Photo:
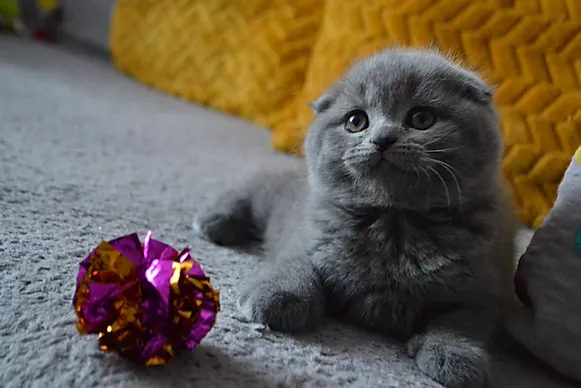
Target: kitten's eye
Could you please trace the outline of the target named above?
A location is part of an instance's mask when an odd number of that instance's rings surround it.
[[[436,116],[429,110],[425,108],[415,108],[410,111],[406,119],[406,123],[408,126],[418,130],[425,130],[431,127],[436,121]]]
[[[369,124],[368,116],[364,111],[358,110],[352,112],[348,114],[345,123],[345,129],[350,132],[354,133],[359,132],[367,128]]]

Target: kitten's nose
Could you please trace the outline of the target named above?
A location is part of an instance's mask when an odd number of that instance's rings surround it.
[[[382,152],[386,150],[397,141],[397,137],[394,135],[387,135],[372,140],[372,143],[375,144],[378,149]]]

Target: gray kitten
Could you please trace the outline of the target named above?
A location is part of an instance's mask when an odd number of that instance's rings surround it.
[[[274,330],[293,332],[314,329],[326,315],[343,318],[360,326],[407,341],[407,351],[423,372],[446,387],[482,387],[488,379],[486,344],[496,324],[511,283],[513,254],[513,225],[507,200],[498,176],[502,144],[497,115],[491,103],[492,91],[475,75],[431,52],[389,50],[361,61],[312,105],[317,115],[308,132],[305,144],[306,168],[258,176],[246,186],[224,195],[208,213],[197,220],[194,226],[202,236],[220,245],[234,246],[261,239],[267,259],[257,278],[240,293],[239,306],[250,319],[269,325]]]

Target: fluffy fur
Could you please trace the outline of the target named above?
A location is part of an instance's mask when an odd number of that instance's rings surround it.
[[[409,357],[414,357],[420,370],[447,387],[482,387],[488,376],[486,344],[500,314],[502,301],[507,297],[512,270],[513,224],[507,198],[499,181],[501,142],[497,115],[491,103],[492,92],[477,76],[432,52],[389,50],[361,61],[312,105],[317,114],[305,141],[306,168],[260,175],[244,186],[226,194],[194,224],[201,235],[218,244],[234,246],[260,239],[267,257],[256,280],[241,291],[239,306],[250,319],[269,325],[272,329],[291,332],[315,329],[325,315],[340,317],[356,324],[406,341]],[[351,132],[346,124],[355,112],[363,112],[369,124],[361,131]],[[435,119],[428,129],[416,129],[409,119],[417,109],[430,115],[419,119],[420,124]]]

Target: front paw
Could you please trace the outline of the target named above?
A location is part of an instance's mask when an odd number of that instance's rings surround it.
[[[323,305],[317,305],[316,300],[308,296],[301,296],[297,292],[283,289],[275,283],[264,281],[246,289],[242,293],[238,301],[238,306],[244,316],[251,321],[265,324],[273,330],[292,333],[308,331],[312,330],[319,324],[322,319]]]
[[[420,370],[435,381],[449,388],[484,388],[489,381],[488,358],[486,351],[481,347],[465,339],[452,336],[427,334],[414,337],[407,343],[407,352],[410,357],[414,358]]]

